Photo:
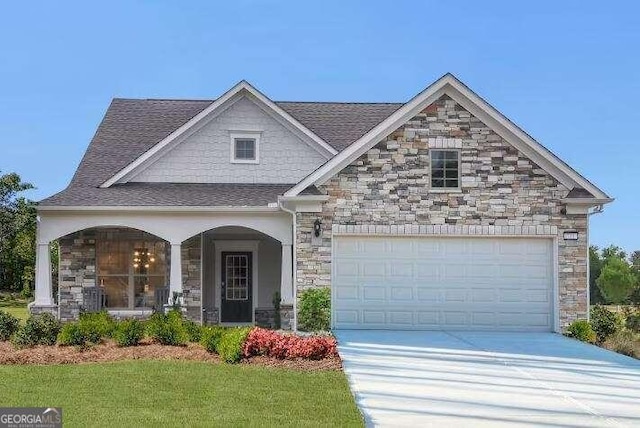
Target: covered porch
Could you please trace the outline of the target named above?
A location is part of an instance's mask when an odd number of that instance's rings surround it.
[[[258,212],[247,213],[105,212],[40,212],[36,269],[36,297],[30,308],[31,313],[52,312],[62,320],[76,319],[81,311],[107,310],[115,316],[145,318],[154,311],[175,303],[180,304],[187,318],[200,323],[237,325],[250,323],[274,328],[276,321],[276,309],[279,298],[281,328],[294,328],[294,307],[292,231],[292,216],[276,209],[264,208]],[[60,246],[58,292],[53,296],[49,244],[57,239]]]

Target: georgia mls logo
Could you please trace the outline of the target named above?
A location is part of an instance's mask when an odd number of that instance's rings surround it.
[[[62,427],[62,408],[0,408],[0,428],[57,428]]]

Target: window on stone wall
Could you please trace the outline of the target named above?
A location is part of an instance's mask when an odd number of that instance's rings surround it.
[[[105,306],[110,309],[131,309],[150,308],[155,305],[155,289],[167,286],[167,248],[165,242],[148,234],[123,232],[112,232],[108,233],[99,233],[96,238],[97,282],[105,296]]]
[[[431,188],[436,189],[458,189],[460,186],[460,153],[456,150],[434,150],[430,150],[431,166]]]

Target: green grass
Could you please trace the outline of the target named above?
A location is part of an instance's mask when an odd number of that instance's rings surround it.
[[[64,426],[191,426],[363,426],[362,420],[349,391],[344,373],[337,371],[321,371],[307,372],[252,366],[216,364],[195,362],[128,361],[102,364],[42,366],[0,366],[0,401],[3,407],[17,406],[62,407]]]
[[[0,310],[7,312],[18,318],[22,322],[26,321],[28,317],[28,311],[26,303],[21,301],[0,301]]]

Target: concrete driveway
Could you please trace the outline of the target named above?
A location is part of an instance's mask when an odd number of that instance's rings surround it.
[[[536,426],[640,426],[640,361],[550,333],[431,332],[341,330],[336,332],[345,370],[358,404],[369,426]]]

